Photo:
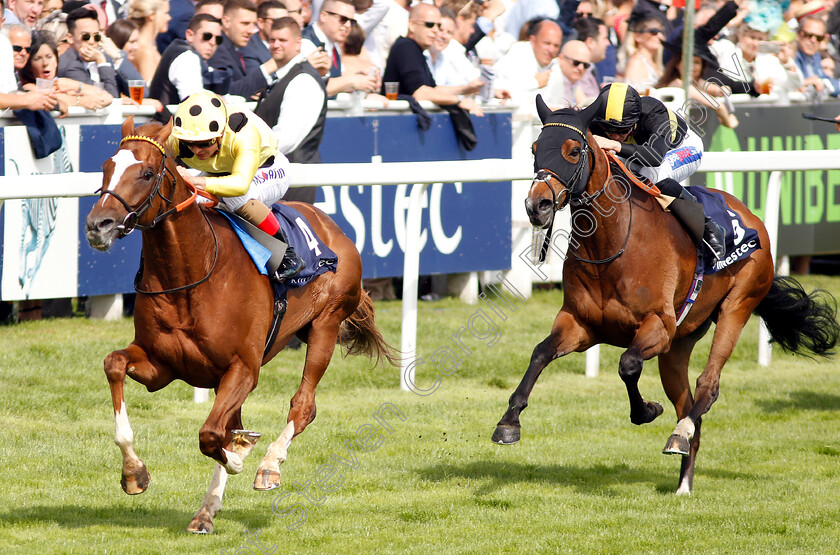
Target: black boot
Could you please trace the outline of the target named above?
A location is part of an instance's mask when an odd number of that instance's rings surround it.
[[[717,260],[721,260],[725,254],[725,229],[706,215],[705,220],[703,240],[712,252]]]
[[[280,265],[275,275],[275,279],[281,281],[296,277],[299,273],[305,269],[306,265],[303,259],[298,255],[290,244],[282,229],[281,229],[273,236],[286,244],[286,249]]]
[[[719,260],[725,255],[725,230],[706,216],[702,205],[692,194],[671,178],[666,178],[656,184],[663,194],[675,197],[674,201],[669,205],[669,209],[683,225],[692,239],[699,248],[700,243],[705,243],[715,258]]]

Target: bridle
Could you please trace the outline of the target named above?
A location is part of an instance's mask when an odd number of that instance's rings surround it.
[[[166,165],[167,155],[163,146],[157,140],[141,135],[128,135],[119,142],[120,149],[127,141],[142,141],[153,145],[159,150],[162,156],[151,191],[148,196],[137,208],[133,208],[115,191],[105,190],[101,187],[96,191],[102,197],[110,195],[120,202],[128,212],[124,219],[122,224],[118,224],[119,238],[127,237],[135,228],[143,231],[151,229],[167,217],[174,213],[180,212],[197,201],[198,195],[211,200],[213,207],[219,200],[213,195],[204,191],[200,191],[193,185],[185,180],[187,186],[191,191],[190,197],[178,204],[165,196],[160,191],[164,176],[168,173],[174,182],[177,180],[176,176]],[[218,239],[214,229],[205,212],[200,210],[213,235],[215,245],[213,262],[210,269],[204,277],[194,283],[160,291],[147,291],[139,288],[139,284],[142,277],[143,261],[141,256],[140,268],[134,278],[134,288],[136,292],[149,295],[155,295],[176,292],[194,287],[206,281],[215,269],[218,258]],[[156,217],[149,225],[143,225],[138,223],[139,218],[151,207],[155,197],[159,197],[168,205],[176,204]]]
[[[564,127],[572,130],[581,136],[581,154],[580,159],[569,177],[565,179],[552,170],[545,168],[537,170],[532,186],[539,182],[544,182],[551,192],[555,212],[563,209],[573,198],[577,199],[585,189],[589,177],[594,167],[594,160],[590,160],[589,153],[589,146],[585,132],[570,124],[559,122],[550,122],[543,125],[543,129],[547,127]],[[566,184],[558,196],[550,182],[550,176]],[[583,180],[583,169],[588,167],[588,176]],[[565,192],[566,194],[561,204],[560,196]]]
[[[586,204],[590,204],[604,193],[611,180],[612,173],[609,158],[607,162],[607,176],[602,187],[598,192],[583,199],[581,197],[594,170],[595,161],[593,156],[589,157],[589,145],[585,133],[573,125],[560,122],[544,123],[543,127],[556,126],[572,129],[582,136],[582,155],[570,177],[566,181],[554,171],[544,168],[538,170],[532,183],[531,190],[539,182],[544,183],[551,193],[554,213],[562,209],[568,204],[579,206]],[[621,248],[614,254],[603,259],[595,260],[586,259],[574,254],[575,259],[582,262],[596,264],[604,264],[614,260],[623,254],[629,241],[632,223],[632,201],[630,207],[627,234]],[[554,216],[548,226],[539,254],[539,262],[544,262],[552,239],[553,232]],[[558,182],[566,184],[558,195],[551,183],[551,177],[555,178]],[[588,168],[586,179],[582,179],[584,166]],[[611,158],[620,164],[617,158],[613,155]],[[559,197],[566,193],[562,203]]]

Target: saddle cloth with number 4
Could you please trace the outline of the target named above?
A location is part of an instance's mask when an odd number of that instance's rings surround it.
[[[293,249],[305,261],[306,266],[302,272],[295,277],[284,282],[287,288],[294,288],[304,286],[316,277],[328,271],[336,271],[337,255],[317,236],[301,213],[295,209],[285,204],[273,204],[272,211]],[[251,236],[242,224],[242,220],[236,215],[220,210],[231,222],[237,234],[259,270],[263,275],[268,275],[268,262],[272,255],[271,251]]]

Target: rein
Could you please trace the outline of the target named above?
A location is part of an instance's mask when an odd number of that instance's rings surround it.
[[[149,225],[142,225],[136,222],[150,208],[156,196],[160,197],[167,205],[171,205],[175,202],[165,197],[160,191],[164,176],[167,172],[172,178],[173,182],[177,182],[177,177],[166,165],[167,155],[163,146],[157,141],[149,137],[138,135],[130,135],[123,138],[120,142],[120,148],[126,141],[142,141],[153,145],[160,151],[162,158],[152,189],[149,195],[138,208],[134,209],[119,195],[115,192],[99,189],[100,197],[111,195],[121,203],[128,212],[121,225],[117,226],[120,238],[127,236],[135,229],[143,231],[151,229],[171,214],[180,212],[196,202],[198,195],[211,200],[211,207],[218,204],[218,199],[213,195],[197,188],[186,180],[184,182],[191,194],[188,198],[155,217]],[[200,210],[212,233],[214,240],[214,258],[210,269],[204,277],[193,283],[159,291],[149,291],[141,289],[139,285],[142,278],[142,271],[145,264],[141,255],[140,268],[134,278],[134,290],[138,293],[149,295],[158,295],[176,292],[192,288],[208,280],[215,269],[218,258],[219,244],[217,235],[213,226],[204,210]]]

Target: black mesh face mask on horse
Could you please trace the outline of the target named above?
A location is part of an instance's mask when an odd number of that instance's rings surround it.
[[[549,183],[549,188],[554,196],[555,210],[561,210],[571,199],[580,197],[587,185],[591,172],[589,156],[589,147],[586,137],[586,129],[573,111],[568,118],[570,122],[561,121],[545,122],[541,133],[537,141],[539,146],[535,153],[534,169],[536,174],[535,181],[542,181],[547,182],[550,177],[557,179],[565,188],[566,195],[561,204],[559,198],[563,191],[557,192]],[[573,147],[569,154],[578,157],[578,161],[573,163],[566,159],[563,153],[563,145],[570,139],[580,142],[580,147]]]

